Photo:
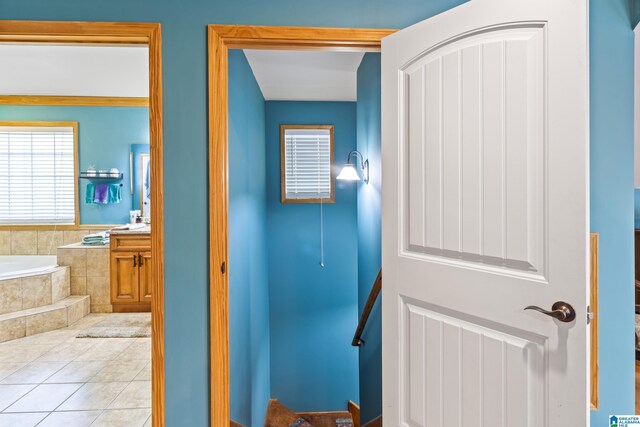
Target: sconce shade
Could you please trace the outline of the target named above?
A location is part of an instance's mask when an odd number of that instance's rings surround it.
[[[336,179],[340,180],[357,181],[361,180],[355,168],[352,164],[348,163],[343,167],[343,168],[340,173],[336,178]]]

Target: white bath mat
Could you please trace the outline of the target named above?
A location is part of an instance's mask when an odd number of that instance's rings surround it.
[[[80,332],[75,338],[142,338],[151,336],[151,313],[118,313],[111,315],[87,329]]]

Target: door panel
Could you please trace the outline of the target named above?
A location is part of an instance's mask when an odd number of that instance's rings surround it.
[[[112,252],[111,257],[111,303],[134,302],[138,302],[138,281],[137,252]]]
[[[457,425],[527,426],[532,427],[588,426],[587,328],[586,309],[588,302],[588,36],[587,1],[525,0],[475,0],[384,38],[382,47],[383,269],[383,401],[385,425],[434,426]],[[550,310],[555,301],[568,301],[578,316],[566,324],[524,308],[532,304]]]
[[[150,302],[152,298],[151,289],[152,280],[151,257],[151,252],[140,252],[139,278],[140,302]]]
[[[509,25],[465,35],[414,60],[399,71],[404,75],[400,92],[409,108],[406,114],[404,140],[400,141],[407,164],[404,186],[407,194],[402,209],[409,219],[404,224],[408,244],[407,251],[463,260],[475,264],[487,264],[544,274],[544,200],[546,176],[543,109],[544,79],[544,27],[539,24]]]
[[[521,420],[530,420],[531,425],[537,425],[543,414],[543,392],[546,382],[543,368],[544,340],[504,328],[484,327],[481,322],[470,322],[426,308],[416,301],[404,300],[402,308],[402,336],[400,346],[407,349],[407,361],[401,373],[406,395],[411,397],[405,402],[404,415],[410,426],[440,425],[459,425],[473,427],[484,425],[495,425],[496,420],[506,420],[506,426],[521,426]]]

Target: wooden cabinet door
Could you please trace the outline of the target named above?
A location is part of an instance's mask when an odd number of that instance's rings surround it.
[[[139,301],[138,252],[111,252],[111,303],[130,303]]]
[[[152,297],[151,287],[152,281],[151,254],[150,250],[145,252],[140,252],[139,261],[139,302],[150,302]]]

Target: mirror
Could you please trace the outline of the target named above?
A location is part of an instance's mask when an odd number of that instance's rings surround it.
[[[132,177],[130,190],[132,195],[132,210],[140,210],[146,223],[150,218],[150,198],[151,194],[150,181],[150,149],[149,144],[131,144],[130,159],[130,176]]]

